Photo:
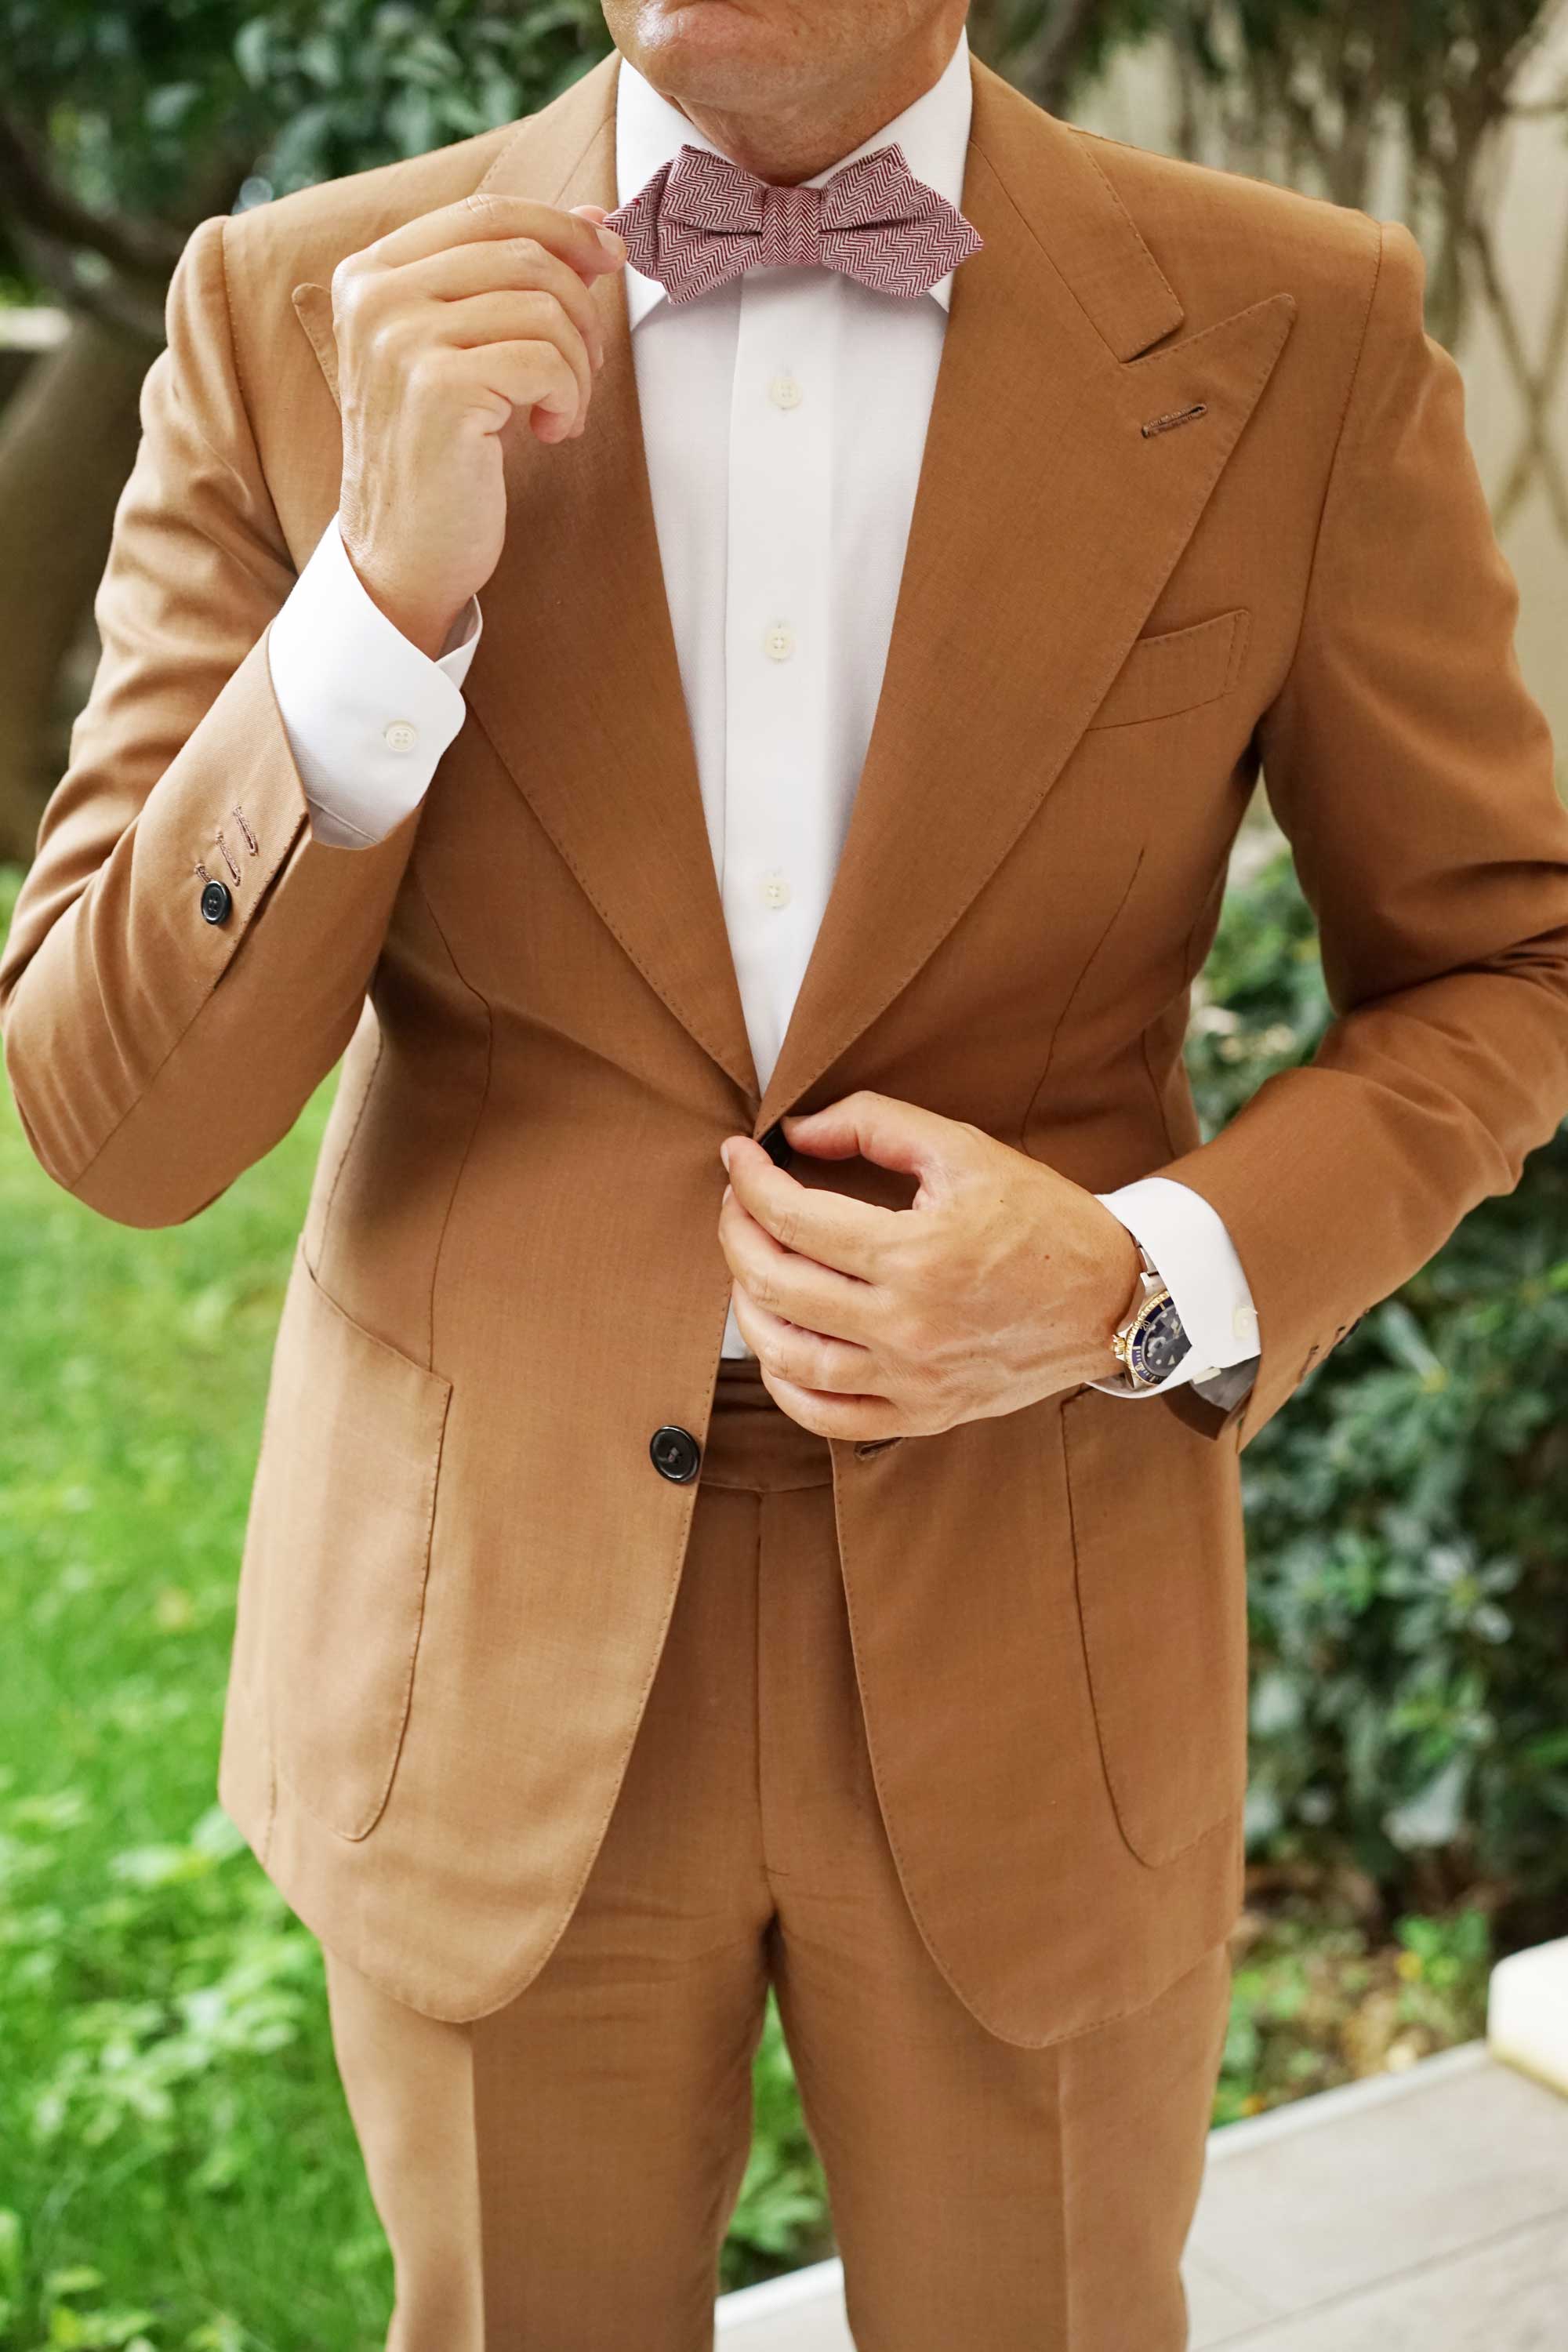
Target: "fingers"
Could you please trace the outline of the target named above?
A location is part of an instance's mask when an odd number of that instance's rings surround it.
[[[767,1152],[750,1137],[729,1138],[728,1175],[735,1194],[752,1217],[786,1249],[866,1281],[874,1280],[885,1260],[898,1213],[822,1188],[808,1187],[775,1165]]]
[[[790,1147],[816,1157],[838,1159],[859,1155],[886,1169],[925,1176],[944,1165],[960,1124],[917,1105],[868,1090],[860,1090],[814,1112],[784,1116],[783,1123]]]
[[[588,280],[623,266],[626,242],[574,211],[565,211],[531,199],[476,190],[460,199],[400,225],[350,258],[374,268],[395,268],[458,245],[481,240],[527,236],[553,252],[582,278]]]
[[[812,1332],[864,1347],[873,1335],[877,1310],[877,1296],[871,1284],[834,1270],[784,1245],[750,1213],[732,1190],[720,1207],[719,1238],[732,1274],[757,1305]]]
[[[333,310],[341,348],[358,352],[374,370],[383,351],[405,371],[416,362],[425,379],[438,385],[453,381],[432,350],[482,354],[455,373],[501,425],[518,405],[527,410],[536,437],[551,442],[571,437],[584,430],[595,368],[604,363],[605,333],[590,289],[592,279],[620,264],[625,244],[611,234],[612,253],[602,244],[595,220],[524,199],[477,194],[403,226],[339,264],[332,279]]]
[[[384,303],[389,310],[420,299],[450,305],[478,296],[537,293],[560,304],[598,364],[602,364],[605,350],[604,326],[592,292],[572,268],[535,240],[520,238],[453,247],[377,277],[366,299],[371,308]]]
[[[585,413],[578,372],[553,341],[490,341],[466,348],[447,348],[439,355],[487,405],[493,408],[500,425],[514,409],[529,414],[542,409],[551,429],[536,417],[535,429],[540,438],[558,442],[581,431]]]
[[[803,1389],[837,1396],[871,1397],[887,1403],[875,1385],[877,1376],[867,1350],[852,1343],[800,1327],[757,1304],[738,1284],[731,1294],[736,1325],[765,1372]]]
[[[803,1426],[825,1437],[863,1443],[913,1433],[896,1408],[887,1401],[876,1396],[848,1397],[811,1390],[763,1368],[763,1384],[783,1411]]]
[[[551,294],[510,292],[476,295],[444,304],[436,326],[440,342],[466,351],[493,345],[551,345],[566,362],[577,389],[572,421],[576,425],[584,418],[592,392],[595,364],[589,347],[574,323]]]

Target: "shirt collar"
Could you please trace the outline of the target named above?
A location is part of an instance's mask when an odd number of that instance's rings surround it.
[[[912,104],[850,152],[805,183],[818,187],[840,166],[895,139],[901,146],[910,172],[958,207],[963,191],[972,108],[972,83],[966,32],[962,26],[954,50],[941,77]],[[725,152],[701,134],[679,108],[659,93],[624,56],[618,68],[616,124],[617,204],[626,204],[685,142],[720,154]],[[627,265],[624,275],[630,327],[665,298],[663,286]],[[953,273],[950,271],[929,290],[945,310],[949,307]]]

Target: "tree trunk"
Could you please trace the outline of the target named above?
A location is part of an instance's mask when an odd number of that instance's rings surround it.
[[[138,394],[153,352],[91,320],[79,319],[56,348],[37,359],[0,414],[0,858],[28,863],[34,852],[39,814],[58,772],[68,718],[63,708],[62,669],[86,622],[107,557],[114,511],[134,457],[139,433]]]

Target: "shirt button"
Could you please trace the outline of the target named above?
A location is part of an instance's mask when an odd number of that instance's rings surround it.
[[[770,396],[774,404],[781,409],[792,409],[799,405],[804,396],[803,389],[799,382],[791,375],[784,373],[774,378],[769,387]]]
[[[417,743],[417,729],[411,723],[402,719],[389,723],[384,730],[384,740],[390,751],[400,754],[411,751]]]
[[[771,626],[764,635],[764,648],[771,659],[779,662],[786,661],[794,652],[795,642],[794,633],[786,624],[779,623]]]
[[[1258,1318],[1255,1308],[1239,1306],[1233,1309],[1233,1331],[1237,1339],[1250,1339],[1256,1336]]]
[[[792,895],[788,879],[781,873],[774,872],[763,877],[761,886],[761,894],[763,903],[772,908],[781,908],[788,904]]]

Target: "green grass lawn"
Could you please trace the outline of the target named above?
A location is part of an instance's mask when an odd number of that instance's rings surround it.
[[[58,1191],[37,1168],[0,1087],[0,2347],[185,2352],[373,2352],[384,2336],[392,2275],[332,2063],[319,1948],[286,1911],[215,1803],[214,1784],[236,1579],[274,1328],[331,1090],[329,1081],[282,1145],[192,1224],[147,1234],[113,1226]],[[1351,1919],[1285,1905],[1259,1921],[1238,1964],[1237,2010],[1215,2112],[1220,2120],[1478,2030],[1485,1939],[1475,1922],[1409,1926],[1395,1948],[1372,1952]],[[725,2262],[731,2284],[827,2249],[820,2185],[795,2111],[789,2067],[772,2018],[759,2061],[757,2144]]]

